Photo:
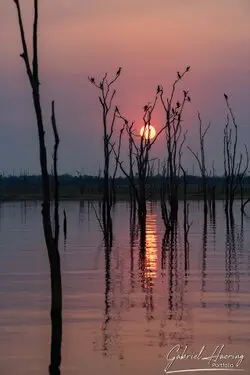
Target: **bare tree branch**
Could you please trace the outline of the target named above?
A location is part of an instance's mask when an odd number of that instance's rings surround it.
[[[51,120],[54,136],[55,141],[54,148],[53,162],[54,180],[55,185],[54,188],[54,205],[55,203],[54,213],[55,229],[55,233],[54,237],[57,244],[58,244],[59,234],[59,227],[60,229],[59,222],[59,184],[57,166],[58,152],[59,142],[60,142],[56,123],[55,110],[54,100],[53,102],[52,100],[51,111]]]

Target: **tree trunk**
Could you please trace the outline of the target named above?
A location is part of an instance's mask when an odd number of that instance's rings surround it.
[[[51,287],[51,323],[52,327],[51,334],[51,358],[50,362],[49,371],[50,375],[60,375],[61,354],[62,332],[62,292],[61,273],[60,258],[58,249],[56,244],[51,243],[51,248],[49,249],[50,255],[50,265]]]
[[[58,247],[59,225],[59,216],[58,211],[59,203],[57,167],[57,150],[59,142],[54,112],[54,102],[52,102],[52,114],[51,119],[55,139],[54,154],[54,174],[55,190],[54,194],[55,206],[54,214],[55,226],[55,233],[53,233],[51,221],[50,204],[51,199],[50,184],[50,180],[47,165],[47,153],[45,141],[45,133],[43,123],[43,115],[40,101],[39,80],[37,35],[38,37],[38,0],[34,0],[34,13],[32,42],[33,48],[33,60],[31,66],[26,40],[23,23],[20,5],[18,0],[14,0],[17,10],[18,20],[22,45],[23,51],[20,56],[24,61],[29,81],[32,91],[32,98],[36,116],[36,120],[39,140],[39,153],[42,178],[42,187],[43,195],[42,212],[44,236],[48,254],[50,267],[51,285],[51,323],[52,327],[51,338],[51,362],[49,368],[50,375],[60,375],[61,353],[62,329],[62,291],[61,278],[60,257]]]

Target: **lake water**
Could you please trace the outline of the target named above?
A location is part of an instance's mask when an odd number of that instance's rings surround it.
[[[103,374],[163,374],[167,364],[169,373],[179,370],[197,368],[200,374],[207,374],[206,368],[214,369],[223,363],[235,373],[244,368],[246,374],[250,374],[250,220],[246,218],[242,221],[237,201],[235,208],[234,226],[226,225],[222,202],[217,202],[215,219],[208,217],[206,226],[203,218],[202,203],[190,201],[190,220],[192,224],[189,234],[189,249],[184,248],[182,214],[177,235],[170,246],[162,246],[164,231],[159,204],[154,203],[148,207],[146,243],[146,256],[142,265],[136,232],[131,230],[129,223],[129,208],[127,203],[117,203],[114,212],[114,243],[109,260],[102,245],[102,237],[92,204],[75,202],[61,202],[61,209],[66,209],[68,221],[68,237],[65,245],[62,238],[60,244],[63,284],[63,324],[62,375]],[[43,237],[40,202],[30,202],[1,203],[0,211],[0,375],[46,374],[49,360],[50,344],[50,318],[49,314],[50,296],[49,266]],[[172,365],[168,362],[185,349],[187,354],[203,351],[201,357],[209,357],[217,350],[224,358],[210,363],[204,359],[176,359]],[[180,351],[175,345],[181,345]]]

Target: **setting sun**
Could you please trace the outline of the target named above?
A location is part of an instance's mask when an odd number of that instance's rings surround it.
[[[155,128],[151,125],[145,125],[147,126],[142,126],[140,130],[140,136],[145,138],[146,139],[153,139],[155,137],[156,133],[156,132]]]

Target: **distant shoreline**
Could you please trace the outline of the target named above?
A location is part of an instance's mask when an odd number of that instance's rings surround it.
[[[8,194],[0,195],[0,203],[6,202],[23,201],[41,201],[43,198],[41,193],[35,194],[25,194]],[[61,194],[59,199],[62,201],[101,201],[102,195],[98,193],[93,193],[91,194],[73,194],[69,195]],[[187,196],[187,200],[192,201],[199,201],[203,200],[203,193],[198,194],[188,193]],[[129,202],[129,194],[121,194],[117,193],[116,196],[116,201],[125,201]],[[154,194],[148,198],[148,201],[160,201],[160,194]],[[225,199],[225,194],[217,194],[215,198],[216,201],[220,201]],[[182,201],[184,200],[183,194],[179,194],[179,200]],[[235,200],[240,199],[240,195],[236,195]],[[52,199],[54,194],[51,194]]]
[[[82,176],[76,177],[69,175],[59,175],[59,182],[60,186],[59,191],[61,200],[65,201],[69,200],[74,201],[88,201],[93,200],[97,201],[102,199],[103,180],[101,177],[89,176]],[[42,181],[41,176],[24,175],[22,176],[0,176],[0,202],[9,201],[38,200],[42,200]],[[201,177],[190,175],[186,177],[187,185],[187,200],[203,200],[203,186]],[[160,200],[160,194],[163,181],[162,176],[158,175],[157,176],[149,177],[147,181],[146,190],[149,200]],[[129,183],[126,178],[115,178],[116,201],[129,201],[130,197],[130,188]],[[214,192],[215,200],[221,200],[225,199],[225,181],[223,177],[208,177],[208,185]],[[250,198],[250,176],[247,176],[244,182],[243,189],[243,194],[245,199]],[[184,183],[182,178],[179,178],[179,186],[178,190],[179,196],[179,200],[183,200],[184,196]],[[53,178],[51,181],[51,197],[53,200]],[[237,189],[235,199],[240,198],[240,189]]]

